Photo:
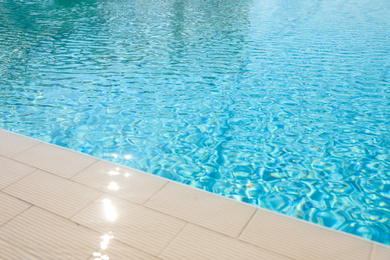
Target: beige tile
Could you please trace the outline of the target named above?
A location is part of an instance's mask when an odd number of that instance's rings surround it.
[[[188,224],[181,234],[175,239],[161,255],[161,258],[166,259],[211,259],[215,260],[217,259],[226,260],[230,259],[233,260],[240,259],[273,260],[284,260],[291,259],[278,254],[237,240],[237,239],[226,236],[213,231],[208,230],[192,224]]]
[[[5,192],[32,204],[43,208],[47,210],[68,218],[73,215],[100,196],[102,192],[60,177],[51,174],[40,170],[39,170],[26,177],[3,190]]]
[[[241,235],[240,239],[258,246],[300,260],[306,259],[327,260],[331,259],[346,260],[365,260],[369,259],[372,243],[363,239],[329,229],[304,221],[292,218],[263,209],[259,209]]]
[[[7,186],[22,178],[36,170],[36,168],[26,165],[8,158],[1,156],[0,157],[0,189],[2,189]]]
[[[15,217],[22,212],[31,206],[31,205],[1,192],[0,193],[0,226],[4,224],[8,221]]]
[[[149,200],[145,205],[149,207],[165,213],[208,228],[233,237],[237,237],[254,213],[257,208],[233,200],[180,184],[170,182]]]
[[[0,155],[7,157],[12,157],[38,144],[40,142],[37,140],[33,140],[35,139],[30,138],[4,130],[0,130]]]
[[[60,176],[66,178],[70,178],[76,174],[83,170],[98,160],[90,156],[79,153],[58,146],[42,143],[26,151],[21,153],[14,157],[15,160],[25,163]]]
[[[373,255],[372,259],[369,260],[389,260],[390,258],[390,246],[385,245],[375,244],[374,246]]]
[[[107,192],[122,198],[138,203],[143,203],[166,184],[168,181],[164,179],[129,168],[104,161],[99,161],[81,172],[72,178],[73,180],[98,189],[102,191]]]
[[[100,234],[75,224],[70,221],[41,209],[32,207],[0,228],[0,241],[3,241],[1,247],[3,247],[1,253],[12,257],[7,259],[86,259],[99,247],[100,239]],[[4,246],[4,240],[7,243]]]
[[[126,244],[151,254],[156,255],[165,248],[165,247],[180,231],[185,224],[183,221],[174,218],[122,199],[111,196],[107,194],[103,196],[73,217],[72,220],[82,225],[87,226],[95,230],[103,233],[111,231],[113,236],[120,241]]]
[[[10,259],[15,260],[19,260],[34,259],[34,256],[32,255],[28,252],[24,251],[24,248],[13,245],[8,242],[1,239],[0,240],[0,260],[8,260]]]
[[[153,256],[126,245],[117,241],[115,241],[115,237],[113,240],[109,241],[109,244],[107,245],[107,249],[105,250],[100,249],[93,253],[93,255],[88,259],[91,260],[102,260],[106,258],[106,259],[115,260],[124,260],[128,259],[135,260],[156,260],[160,259]]]

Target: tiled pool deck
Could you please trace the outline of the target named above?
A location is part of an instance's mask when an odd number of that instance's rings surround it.
[[[158,177],[26,137],[0,129],[0,259],[190,259],[313,259],[390,260],[390,247],[341,232],[336,231],[239,202]]]

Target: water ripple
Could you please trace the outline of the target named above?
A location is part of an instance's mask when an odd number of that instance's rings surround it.
[[[390,2],[385,0],[351,1],[310,0],[274,2],[270,1],[225,0],[221,1],[124,0],[100,1],[91,0],[13,1],[0,1],[0,127],[119,163],[229,197],[384,243],[390,245],[390,193],[390,51],[389,32]]]

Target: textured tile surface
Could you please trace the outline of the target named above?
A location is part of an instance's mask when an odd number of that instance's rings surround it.
[[[36,140],[20,135],[4,130],[0,130],[0,155],[8,157],[12,157],[23,151],[32,147],[38,144],[39,142],[40,141]]]
[[[69,178],[78,173],[98,160],[94,158],[86,155],[83,155],[57,146],[41,143],[26,151],[21,153],[13,158],[16,160],[52,173],[60,176],[65,178]]]
[[[100,234],[87,229],[46,211],[35,207],[32,207],[2,227],[0,227],[0,241],[6,241],[7,244],[2,244],[3,249],[2,254],[10,256],[8,259],[87,259],[100,244]]]
[[[71,179],[73,180],[98,189],[102,191],[110,193],[122,198],[138,203],[143,203],[155,193],[164,185],[168,182],[167,180],[160,178],[141,172],[114,164],[103,161],[99,161],[81,172]]]
[[[369,260],[390,260],[390,246],[386,246],[377,244],[374,245],[373,258]]]
[[[146,206],[168,214],[185,220],[211,229],[236,238],[252,216],[256,209],[248,205],[199,190],[182,185],[170,182],[147,202]]]
[[[241,240],[251,243],[260,247],[265,248],[296,259],[314,259],[318,260],[322,259],[327,260],[331,259],[346,260],[368,260],[373,244],[362,239],[328,229],[319,226],[261,209],[259,209],[240,237]]]
[[[126,244],[151,254],[156,255],[165,248],[165,247],[180,231],[185,224],[183,221],[179,220],[125,200],[108,195],[104,195],[72,218],[76,222],[91,228],[102,233],[112,231],[112,235],[117,239]]]
[[[291,259],[254,246],[237,240],[227,236],[190,224],[185,227],[185,229],[180,234],[168,247],[161,255],[161,258],[166,259],[219,259],[224,260],[229,259],[233,260],[238,259],[275,260],[286,260]]]
[[[15,217],[22,212],[31,206],[30,204],[24,202],[10,196],[1,192],[0,193],[0,226],[4,224],[8,221]]]
[[[3,190],[5,192],[23,200],[65,217],[70,217],[93,201],[103,193],[96,190],[63,178],[51,174],[40,170],[38,170],[25,178],[17,182]]]
[[[10,260],[8,259],[15,260],[34,259],[34,256],[28,252],[26,252],[22,246],[16,246],[11,244],[7,241],[0,239],[0,259],[3,260]]]
[[[390,247],[369,242],[362,239],[291,218],[253,207],[189,187],[158,178],[80,154],[14,134],[0,129],[0,212],[0,259],[94,259],[93,253],[101,253],[113,259],[159,259],[159,254],[165,259],[277,259],[316,260],[327,259],[348,260],[390,260]],[[109,243],[102,243],[102,237],[109,234],[114,236]],[[239,234],[245,228],[239,240],[232,238]],[[77,224],[61,216],[72,218]],[[146,201],[147,207],[138,204]],[[103,194],[103,191],[116,195]],[[45,169],[51,173],[36,169]]]
[[[100,259],[99,258],[99,257],[104,259],[104,256],[106,256],[111,260],[128,260],[126,259],[133,260],[155,260],[160,259],[136,249],[119,242],[115,241],[115,237],[113,241],[112,239],[107,246],[107,250],[98,250],[92,254],[94,255],[90,257],[89,260],[93,260],[96,258]]]
[[[22,178],[36,170],[36,169],[32,167],[13,160],[2,156],[0,156],[0,189],[3,189],[5,187]]]

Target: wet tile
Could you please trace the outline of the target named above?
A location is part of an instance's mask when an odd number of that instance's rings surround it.
[[[107,194],[103,196],[74,216],[72,220],[99,232],[104,233],[111,231],[113,236],[118,240],[128,245],[153,255],[156,255],[163,250],[166,246],[180,231],[186,224],[182,221],[136,204]]]
[[[107,250],[98,250],[92,254],[94,255],[90,257],[89,260],[102,260],[106,259],[115,260],[122,260],[126,259],[137,260],[156,260],[160,259],[153,256],[136,249],[119,242],[114,240],[111,240],[107,246]]]
[[[374,246],[373,255],[372,259],[369,260],[390,260],[390,246],[385,245],[375,244]]]
[[[22,178],[36,170],[36,168],[26,165],[8,158],[1,156],[0,157],[0,189],[2,189],[7,186]]]
[[[247,242],[296,259],[306,259],[327,260],[331,259],[346,260],[368,260],[372,246],[370,242],[354,236],[322,227],[314,224],[285,216],[267,210],[259,209],[241,235],[240,239]]]
[[[3,255],[11,257],[6,259],[87,259],[93,253],[95,249],[99,247],[100,234],[75,224],[70,221],[41,209],[36,207],[32,207],[0,228],[0,246],[2,249],[0,259]]]
[[[8,221],[15,217],[22,212],[31,206],[31,205],[1,192],[0,193],[0,226],[4,224]]]
[[[228,259],[235,259],[278,260],[286,260],[291,259],[270,251],[256,247],[252,245],[239,241],[238,240],[191,224],[188,224],[185,228],[174,240],[161,255],[161,258],[166,259],[214,259],[214,260],[219,259],[223,260]]]
[[[34,140],[34,139],[17,134],[4,130],[0,130],[0,155],[10,158],[40,143],[38,140]]]
[[[100,196],[102,192],[60,177],[51,174],[40,170],[38,170],[25,178],[17,182],[3,190],[4,192],[12,195],[34,205],[41,207],[47,210],[68,218],[73,215]]]
[[[94,163],[97,162],[97,159],[90,156],[79,153],[57,146],[44,143],[42,143],[14,157],[15,160],[19,161],[52,173],[60,176],[66,178],[70,178]]]
[[[165,213],[208,228],[233,237],[237,237],[245,226],[255,211],[256,208],[233,200],[180,184],[170,182],[149,200],[145,205],[149,207]]]
[[[99,161],[81,172],[72,178],[73,180],[95,188],[105,192],[107,192],[130,201],[138,203],[143,203],[168,182],[167,180],[126,167],[104,161]]]

